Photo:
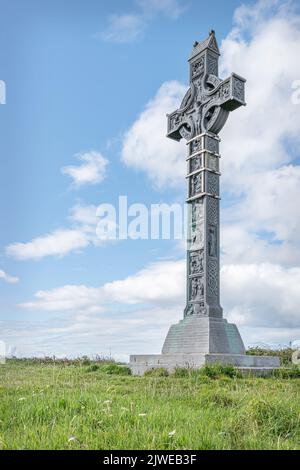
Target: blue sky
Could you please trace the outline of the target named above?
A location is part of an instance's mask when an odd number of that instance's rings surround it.
[[[0,339],[20,354],[112,354],[123,358],[134,352],[158,352],[169,324],[181,318],[184,305],[184,249],[178,242],[142,240],[100,244],[94,239],[94,207],[104,202],[116,203],[120,194],[127,195],[129,202],[150,203],[183,201],[185,197],[184,147],[163,141],[165,114],[179,104],[188,80],[187,58],[194,41],[203,39],[212,27],[223,49],[221,72],[225,75],[234,71],[248,78],[247,108],[232,115],[222,136],[223,190],[222,241],[223,265],[222,300],[225,316],[238,324],[246,342],[284,343],[300,338],[299,296],[296,288],[300,279],[297,204],[299,193],[299,106],[291,101],[292,83],[300,78],[300,68],[296,60],[300,35],[298,3],[266,0],[257,2],[223,1],[207,2],[188,0],[90,1],[74,0],[29,1],[0,0],[1,23],[0,36],[0,80],[5,81],[7,89],[6,104],[0,106],[0,152],[2,159],[0,208],[2,224],[0,246]],[[170,286],[163,276],[156,296],[155,279],[164,273],[173,279]],[[88,161],[88,179],[80,179]]]

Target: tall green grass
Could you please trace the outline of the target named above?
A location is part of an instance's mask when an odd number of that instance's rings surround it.
[[[207,368],[198,372],[178,370],[168,376],[164,373],[154,373],[141,377],[132,377],[123,365],[102,362],[85,364],[81,361],[71,364],[53,362],[45,363],[14,361],[0,367],[0,449],[249,449],[300,449],[299,398],[300,378],[289,379],[278,376],[265,379],[255,378],[241,378],[233,369]]]

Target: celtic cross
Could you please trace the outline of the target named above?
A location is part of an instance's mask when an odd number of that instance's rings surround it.
[[[195,42],[190,59],[190,87],[184,97],[179,109],[168,115],[168,137],[178,141],[182,138],[186,139],[188,147],[187,166],[188,196],[187,201],[189,205],[187,267],[187,303],[184,316],[195,315],[213,317],[222,317],[222,309],[220,305],[220,293],[219,272],[220,268],[219,253],[219,151],[219,139],[218,134],[223,127],[230,112],[245,104],[244,90],[245,86],[245,79],[235,74],[224,80],[218,78],[218,62],[220,54],[214,31],[211,31],[208,38],[202,42]]]
[[[212,31],[204,42],[194,44],[190,60],[190,87],[183,100],[179,109],[168,115],[168,137],[178,141],[184,137],[187,141],[188,152],[187,159],[188,204],[187,289],[187,300],[183,319],[170,326],[162,348],[162,354],[130,355],[130,367],[134,374],[142,374],[147,370],[155,368],[164,368],[171,371],[181,368],[197,369],[207,364],[221,363],[234,366],[257,375],[266,375],[281,363],[278,357],[254,356],[246,355],[245,348],[237,326],[223,318],[223,312],[220,303],[220,284],[219,280],[220,262],[219,233],[219,176],[219,141],[218,134],[224,125],[231,111],[245,104],[244,97],[245,79],[234,74],[222,81],[218,76],[219,51],[214,32]]]

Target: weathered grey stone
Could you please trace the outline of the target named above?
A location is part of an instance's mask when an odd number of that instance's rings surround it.
[[[211,353],[245,354],[245,349],[241,338],[237,328],[234,324],[230,324],[224,319],[209,317],[204,317],[194,315],[187,316],[177,324],[172,325],[165,340],[162,351],[163,354],[194,353],[206,354]]]
[[[187,140],[187,178],[188,193],[187,200],[189,211],[188,223],[186,292],[187,300],[183,319],[177,324],[171,326],[164,343],[161,355],[139,356],[131,356],[130,363],[133,373],[140,373],[152,367],[163,367],[171,371],[176,367],[197,367],[215,362],[227,363],[242,368],[251,368],[264,371],[279,366],[279,358],[267,357],[257,358],[246,356],[243,342],[236,326],[223,319],[223,312],[220,303],[220,266],[219,165],[219,138],[217,134],[223,127],[230,112],[245,104],[245,79],[234,74],[222,81],[218,76],[219,49],[213,30],[205,41],[195,43],[189,60],[190,66],[190,87],[183,99],[179,109],[168,115],[168,137],[177,141],[183,138]]]
[[[279,367],[280,361],[278,357],[268,356],[256,356],[233,354],[172,354],[150,355],[134,355],[130,356],[130,364],[133,375],[143,375],[145,371],[151,369],[163,368],[172,373],[177,368],[183,368],[198,369],[205,365],[220,364],[227,365],[231,365],[237,368],[244,373],[252,373],[256,375],[266,375],[275,368]]]

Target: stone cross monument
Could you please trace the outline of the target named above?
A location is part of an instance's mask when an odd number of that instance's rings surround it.
[[[237,327],[224,319],[220,302],[220,277],[219,228],[220,224],[219,211],[219,159],[220,159],[218,134],[225,124],[230,112],[245,104],[245,79],[235,74],[223,80],[218,77],[218,63],[220,54],[214,31],[211,31],[208,38],[202,42],[195,42],[189,59],[190,75],[190,86],[184,97],[179,109],[168,115],[168,128],[167,137],[178,141],[183,137],[186,141],[188,150],[187,154],[188,218],[186,305],[183,318],[179,323],[171,326],[164,343],[161,355],[135,355],[130,357],[130,363],[133,373],[139,374],[150,368],[163,367],[171,371],[175,367],[199,367],[207,363],[219,362],[234,365],[241,368],[250,368],[257,371],[270,370],[280,364],[278,358],[251,356],[246,356],[244,346]]]

